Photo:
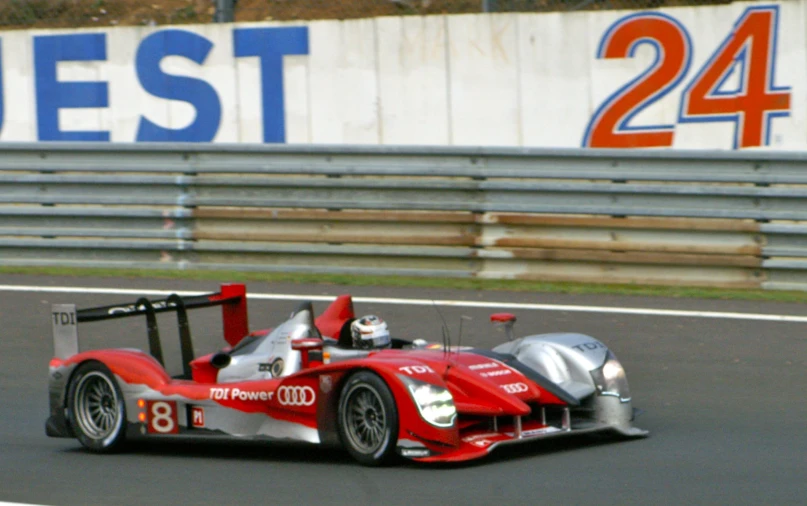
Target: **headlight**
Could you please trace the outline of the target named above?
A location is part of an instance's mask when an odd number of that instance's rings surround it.
[[[456,417],[456,410],[451,393],[446,389],[426,383],[414,380],[410,378],[404,378],[409,390],[422,418],[429,423],[438,427],[451,427]]]
[[[622,403],[629,402],[631,398],[627,381],[624,369],[614,355],[609,351],[604,364],[599,368],[591,371],[591,375],[594,381],[598,394],[604,396],[610,396],[617,397]]]

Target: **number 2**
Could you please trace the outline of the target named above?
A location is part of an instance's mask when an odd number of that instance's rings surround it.
[[[656,52],[656,59],[647,70],[624,86],[604,102],[591,119],[583,143],[583,147],[609,147],[618,148],[641,147],[663,147],[672,146],[675,125],[633,127],[628,125],[631,119],[647,107],[665,95],[678,84],[688,71],[691,58],[691,44],[689,36],[684,27],[674,19],[662,13],[642,13],[625,17],[609,29],[603,37],[597,54],[597,58],[620,58],[633,57],[637,47],[643,44],[651,44]]]
[[[734,148],[767,145],[769,141],[770,122],[773,117],[790,115],[790,88],[774,86],[774,76],[776,49],[776,35],[778,23],[778,6],[749,7],[736,23],[734,29],[683,92],[679,117],[679,122],[726,121],[735,122]],[[739,86],[733,90],[724,90],[725,82],[738,69],[739,75]]]

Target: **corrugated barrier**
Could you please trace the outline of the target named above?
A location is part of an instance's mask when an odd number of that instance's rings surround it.
[[[789,152],[723,152],[359,146],[6,143],[0,147],[0,264],[215,269],[433,276],[807,289],[807,156]]]

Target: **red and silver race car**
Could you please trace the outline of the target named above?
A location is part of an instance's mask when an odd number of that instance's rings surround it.
[[[509,340],[491,350],[476,349],[400,339],[386,340],[384,347],[356,348],[356,319],[350,295],[340,296],[316,319],[310,302],[304,303],[276,328],[249,332],[245,285],[227,284],[214,294],[150,301],[144,298],[130,304],[76,310],[74,305],[56,304],[52,312],[56,356],[50,362],[49,382],[50,414],[45,427],[48,436],[76,438],[91,451],[107,452],[119,449],[125,441],[165,438],[279,440],[343,446],[361,464],[374,465],[390,462],[396,455],[422,462],[461,461],[485,456],[498,446],[603,430],[630,437],[647,435],[632,425],[634,413],[623,367],[603,343],[589,336],[570,333],[543,334],[513,339],[513,314],[493,314],[491,320],[506,327]],[[78,350],[78,323],[142,315],[148,325],[149,353],[133,349]],[[222,306],[223,336],[228,346],[217,352],[194,359],[187,310],[218,305]],[[172,378],[164,367],[156,313],[177,313],[184,373]],[[371,318],[358,323],[379,323]]]

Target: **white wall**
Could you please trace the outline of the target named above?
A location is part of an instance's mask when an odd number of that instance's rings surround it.
[[[805,0],[770,3],[738,3],[720,6],[664,9],[660,11],[432,16],[278,24],[248,24],[2,32],[2,141],[91,139],[128,142],[138,140],[240,142],[477,145],[561,147],[581,147],[593,117],[603,122],[591,139],[609,139],[608,114],[632,110],[603,106],[616,92],[652,66],[660,43],[671,73],[680,73],[674,85],[625,124],[625,134],[655,124],[675,148],[729,149],[759,145],[782,149],[807,149],[807,52]],[[754,34],[737,40],[737,65],[727,67],[714,99],[735,104],[728,109],[751,110],[732,119],[699,116],[688,122],[680,117],[682,95],[705,64],[733,32]],[[597,58],[604,35],[624,23],[624,34],[635,33],[632,58]],[[777,105],[760,109],[778,116],[770,120],[751,112],[764,100],[742,98],[755,92],[779,95]],[[691,40],[688,72],[676,64],[675,40]],[[771,125],[757,143],[737,134],[741,131]],[[790,90],[754,89],[753,80],[772,74],[773,86]],[[649,95],[662,89],[663,78],[647,86]],[[645,33],[635,31],[642,27],[659,27]],[[194,78],[182,82],[171,75]]]

